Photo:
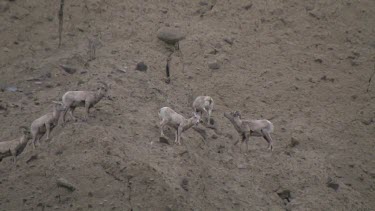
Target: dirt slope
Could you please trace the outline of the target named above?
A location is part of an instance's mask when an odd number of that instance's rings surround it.
[[[189,1],[103,0],[65,1],[63,41],[62,47],[58,49],[58,1],[29,0],[25,1],[0,1],[0,109],[1,141],[17,138],[19,125],[29,126],[33,120],[52,109],[51,101],[61,99],[62,94],[69,90],[96,90],[98,79],[110,84],[109,97],[95,105],[88,122],[70,122],[64,127],[54,128],[51,140],[44,141],[34,152],[30,146],[20,155],[16,167],[9,157],[0,162],[0,210],[282,210],[373,210],[375,194],[375,81],[368,82],[375,70],[375,1],[294,0],[290,1],[217,1],[213,0]],[[211,95],[217,103],[213,115],[217,131],[199,126],[205,132],[206,140],[202,143],[204,134],[191,130],[184,133],[181,146],[159,143],[158,110],[163,106],[169,106],[185,116],[191,116],[191,101],[198,95]],[[266,150],[266,142],[259,138],[252,138],[248,153],[240,152],[239,146],[232,146],[239,136],[222,112],[238,110],[247,118],[270,118],[275,125],[273,153]],[[171,56],[171,84],[164,83],[166,60],[174,48],[157,39],[157,30],[164,26],[175,27],[187,34]],[[73,192],[57,186],[56,181],[62,177],[78,188]],[[89,61],[89,38],[96,47],[96,59]],[[77,72],[71,75],[58,67],[59,63],[77,68]],[[134,70],[138,61],[149,65],[146,72]],[[217,61],[220,69],[209,69],[208,64]],[[170,130],[165,133],[173,140],[175,131]],[[76,109],[76,115],[83,118],[83,109]]]

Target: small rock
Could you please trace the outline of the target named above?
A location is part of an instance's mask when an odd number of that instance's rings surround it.
[[[147,71],[147,67],[148,68],[146,64],[143,62],[139,62],[136,66],[136,70],[143,71]]]
[[[10,92],[14,92],[18,91],[18,88],[14,86],[9,86],[11,87],[6,87],[5,90]]]
[[[334,82],[335,79],[334,78],[330,78],[325,75],[321,77],[321,80],[326,81]]]
[[[287,200],[285,201],[290,202],[291,196],[291,191],[289,190],[282,190],[284,191],[277,192],[278,196],[283,200]]]
[[[114,65],[113,68],[115,71],[122,73],[126,73],[127,72],[126,69],[127,67],[126,66],[124,67],[123,68],[116,65]],[[146,68],[147,70],[147,65]]]
[[[322,62],[323,64],[323,60],[319,58],[317,59],[314,60],[314,61],[321,64]]]
[[[38,154],[35,154],[31,156],[26,162],[27,164],[34,160],[38,159]]]
[[[51,84],[46,84],[45,87],[48,88],[53,88],[53,85]]]
[[[181,183],[181,187],[186,191],[188,191],[188,179],[184,178]]]
[[[292,137],[291,140],[290,146],[293,147],[294,147],[300,144],[300,142],[294,137]]]
[[[333,178],[328,178],[327,185],[327,187],[334,189],[336,192],[338,190],[339,186],[339,184],[338,184],[331,179]]]
[[[373,119],[369,118],[371,119],[364,119],[360,121],[363,123],[363,124],[368,126],[369,125],[373,123]]]
[[[206,1],[200,1],[199,4],[200,6],[204,6],[208,5],[208,2]]]
[[[224,38],[224,41],[229,44],[232,45],[234,41],[234,39],[232,38]]]
[[[219,69],[220,67],[219,63],[215,60],[214,61],[210,61],[208,64],[208,67],[211,69]]]
[[[242,164],[238,164],[237,168],[240,169],[246,169],[246,165]]]
[[[67,189],[71,191],[77,190],[76,189],[74,185],[73,185],[65,179],[63,178],[59,178],[57,181],[57,186],[66,188]]]
[[[210,118],[210,122],[209,122],[211,126],[214,126],[215,124],[215,120],[212,118]]]
[[[248,10],[252,8],[253,4],[251,3],[248,4],[242,7],[246,10]]]
[[[163,27],[159,29],[157,33],[157,37],[168,44],[172,44],[173,45],[186,37],[185,33],[181,31],[181,29],[169,27]]]
[[[161,11],[162,13],[166,14],[168,11],[168,9],[166,8],[162,8]]]
[[[66,72],[70,74],[73,74],[78,70],[75,68],[64,65],[60,65],[61,68]]]
[[[162,137],[160,137],[159,140],[160,143],[164,143],[169,145],[169,143],[167,139],[168,138]]]

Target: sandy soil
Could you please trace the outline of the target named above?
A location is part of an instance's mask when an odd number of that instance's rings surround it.
[[[111,85],[108,97],[99,102],[91,112],[89,121],[70,122],[64,127],[59,126],[54,129],[50,140],[42,140],[36,151],[29,145],[19,157],[16,166],[9,157],[0,162],[0,210],[231,210],[375,210],[375,184],[375,77],[369,82],[375,70],[375,0],[354,1],[314,0],[269,1],[211,0],[191,1],[103,0],[65,1],[63,36],[62,47],[58,48],[58,1],[26,0],[0,0],[0,108],[1,142],[19,137],[18,126],[30,126],[32,121],[52,109],[51,100],[59,100],[67,90],[96,90],[99,79]],[[199,130],[189,130],[184,133],[181,146],[159,142],[158,109],[167,105],[187,117],[191,115],[191,103],[197,95],[211,95],[216,104],[213,116],[217,131],[199,125]],[[274,152],[266,151],[267,143],[259,137],[251,138],[248,153],[233,144],[239,136],[222,112],[240,110],[245,118],[268,118],[275,124]],[[157,31],[166,25],[186,33],[186,38],[179,42],[179,50],[157,39]],[[165,69],[167,58],[171,54],[171,84],[165,83]],[[75,186],[77,190],[71,191],[57,185],[58,178],[63,178]],[[59,67],[60,63],[78,69],[74,74],[68,74]],[[89,40],[95,45],[95,59],[90,61]],[[148,67],[147,71],[134,70],[138,62],[144,62]],[[83,108],[76,110],[76,116],[83,118]],[[175,131],[170,130],[165,133],[173,140]],[[210,69],[209,64],[217,62],[219,69]]]

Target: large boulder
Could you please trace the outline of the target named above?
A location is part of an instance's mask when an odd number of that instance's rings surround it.
[[[163,27],[159,29],[157,33],[157,37],[168,44],[172,44],[172,45],[185,38],[186,34],[179,28],[167,27]]]

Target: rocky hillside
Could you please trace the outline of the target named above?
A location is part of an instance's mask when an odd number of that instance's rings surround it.
[[[37,150],[28,145],[14,166],[11,158],[5,158],[0,165],[0,210],[226,210],[373,210],[375,206],[375,162],[374,158],[375,114],[375,1],[294,0],[288,1],[203,0],[197,1],[103,0],[65,1],[62,40],[62,45],[58,49],[59,1],[25,0],[0,0],[0,140],[5,141],[19,137],[19,126],[29,126],[33,120],[52,110],[52,100],[59,100],[67,90],[97,90],[99,80],[110,85],[108,96],[93,108],[88,122],[83,122],[84,108],[77,108],[75,114],[81,120],[56,127],[51,134],[50,141],[43,138]],[[169,106],[186,117],[191,116],[193,99],[199,95],[210,95],[215,100],[214,129],[201,125],[184,133],[181,146],[173,144],[174,130],[168,130],[169,144],[159,142],[159,125],[158,110],[164,106]],[[251,137],[248,152],[232,144],[240,137],[222,113],[239,110],[246,119],[270,119],[275,125],[273,152],[267,151],[267,143],[259,137]],[[159,39],[160,29],[165,28],[185,37],[175,45],[168,44]],[[166,83],[166,66],[169,59],[170,83]],[[66,72],[60,65],[69,66],[71,70]],[[74,187],[69,189],[64,182]]]

